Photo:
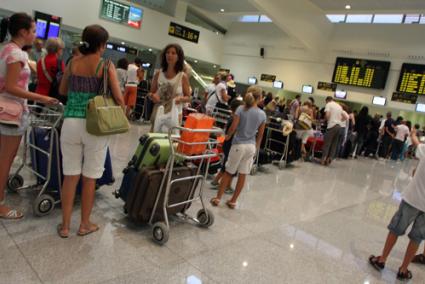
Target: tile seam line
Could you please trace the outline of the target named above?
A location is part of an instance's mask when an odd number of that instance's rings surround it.
[[[10,238],[19,252],[25,260],[26,262],[34,273],[39,281],[41,282],[39,283],[45,283],[41,278],[39,274],[33,266],[29,260],[23,252],[10,233],[7,228],[4,224],[3,220],[1,223],[3,228],[4,228],[7,234]]]

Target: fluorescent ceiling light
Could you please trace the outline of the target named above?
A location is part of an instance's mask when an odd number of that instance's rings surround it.
[[[345,9],[350,10],[351,9],[351,5],[347,4],[345,7]]]
[[[226,11],[222,8],[221,10],[220,8],[220,12],[222,12],[222,13]]]

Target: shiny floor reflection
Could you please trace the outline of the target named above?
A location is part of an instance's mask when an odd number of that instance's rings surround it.
[[[409,181],[415,162],[410,160],[402,164],[365,159],[336,161],[328,168],[309,163],[296,163],[295,167],[282,170],[270,165],[268,172],[250,176],[237,208],[234,212],[223,205],[212,209],[216,218],[214,226],[207,230],[179,221],[173,221],[169,241],[163,248],[151,242],[149,226],[139,227],[128,221],[122,209],[123,202],[114,198],[111,193],[121,182],[123,169],[132,155],[140,135],[146,132],[147,126],[133,126],[130,133],[112,138],[111,148],[116,178],[116,185],[100,188],[92,218],[101,225],[101,231],[83,238],[72,235],[67,241],[56,237],[56,226],[61,220],[59,207],[51,215],[41,218],[32,217],[31,204],[35,194],[29,191],[8,195],[9,202],[26,211],[26,219],[16,222],[0,220],[0,283],[236,283],[396,283],[396,272],[402,260],[408,237],[401,238],[388,261],[382,275],[368,266],[367,257],[372,253],[380,253],[387,233],[386,227],[400,200],[400,195]],[[411,269],[414,277],[411,283],[424,283],[425,268],[412,264]],[[75,233],[78,227],[79,204],[77,200],[72,228]],[[207,183],[206,200],[215,195]],[[194,203],[190,212],[196,212],[200,205]]]

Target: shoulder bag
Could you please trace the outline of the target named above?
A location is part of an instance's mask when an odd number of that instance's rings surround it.
[[[96,136],[103,136],[124,133],[129,130],[129,123],[121,106],[117,104],[111,95],[108,87],[109,83],[108,72],[110,64],[109,60],[104,63],[103,78],[99,94],[89,101],[87,106],[86,125],[87,132]]]

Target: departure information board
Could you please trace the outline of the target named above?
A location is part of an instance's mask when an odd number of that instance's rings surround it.
[[[102,4],[100,17],[102,18],[136,28],[140,28],[142,23],[143,11],[141,8],[136,7],[119,2],[112,0],[102,0]]]
[[[369,88],[378,89],[384,89],[386,84],[387,79],[390,67],[390,62],[384,61],[379,61],[360,59],[347,58],[337,57],[332,81],[335,83]]]
[[[397,87],[397,91],[401,93],[421,95],[425,95],[425,65],[414,64],[404,63],[402,66],[400,75]]]
[[[190,28],[173,22],[170,22],[168,34],[172,36],[180,38],[194,43],[198,43],[200,34],[200,32],[196,30]]]

